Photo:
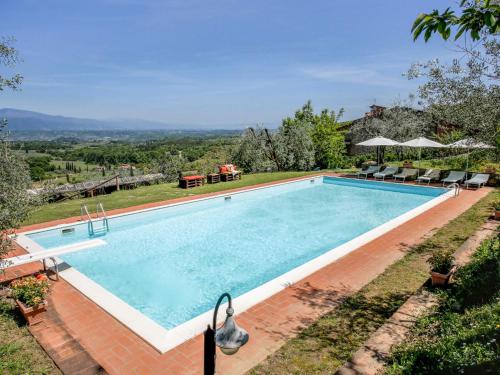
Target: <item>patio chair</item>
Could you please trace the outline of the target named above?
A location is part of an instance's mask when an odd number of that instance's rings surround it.
[[[445,184],[458,183],[462,182],[465,178],[466,177],[466,173],[462,171],[450,171],[449,175],[445,178],[441,180],[444,186]]]
[[[428,184],[434,180],[434,181],[438,181],[440,176],[440,170],[430,169],[428,169],[424,174],[418,177],[416,183],[425,182]]]
[[[399,168],[397,167],[388,167],[383,170],[383,171],[372,174],[375,179],[379,179],[383,180],[387,177],[391,177],[396,173],[397,173]]]
[[[487,183],[491,175],[487,174],[483,174],[477,173],[479,174],[473,174],[471,179],[466,180],[464,183],[465,183],[465,187],[468,189],[470,185],[473,185],[479,188]]]
[[[406,180],[407,179],[413,178],[417,176],[417,169],[409,168],[403,168],[401,172],[399,174],[395,174],[393,177],[395,181],[400,180],[404,183]]]
[[[380,171],[381,167],[381,166],[376,165],[372,166],[374,165],[370,166],[367,169],[359,171],[356,175],[357,178],[359,178],[363,175],[365,179],[371,175]]]

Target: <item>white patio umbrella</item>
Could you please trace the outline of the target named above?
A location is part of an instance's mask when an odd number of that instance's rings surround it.
[[[468,171],[468,167],[469,159],[470,149],[491,149],[496,147],[489,145],[482,142],[476,141],[470,138],[465,138],[467,139],[460,140],[451,144],[447,145],[446,147],[450,148],[454,148],[467,149],[466,160],[466,172]]]
[[[417,148],[419,149],[419,154],[418,167],[420,170],[421,150],[423,148],[436,148],[447,147],[447,146],[437,142],[431,140],[424,137],[419,137],[417,138],[406,142],[400,143],[400,146],[403,146]]]
[[[360,146],[377,147],[377,163],[379,163],[379,147],[382,146],[393,146],[400,145],[400,143],[396,141],[384,137],[378,136],[364,141],[357,144],[356,145]]]

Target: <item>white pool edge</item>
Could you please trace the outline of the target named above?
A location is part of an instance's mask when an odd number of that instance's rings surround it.
[[[208,311],[188,321],[168,330],[137,310],[80,272],[68,265],[67,269],[60,271],[60,276],[87,297],[133,332],[143,339],[161,353],[165,353],[186,341],[202,333],[211,322],[213,311]],[[233,300],[233,305],[237,315],[245,311],[291,285],[301,280],[342,257],[448,199],[452,196],[448,192],[437,197],[327,252],[247,292]],[[213,196],[181,202],[109,216],[109,218],[123,216],[162,208],[211,199],[307,180],[333,176],[322,175],[307,177],[274,184],[219,194]],[[26,236],[32,233],[72,226],[79,223],[59,225],[44,229],[21,232],[16,238],[16,242],[29,252],[45,251],[42,247]],[[219,314],[221,322],[225,314]],[[61,259],[57,259],[59,263],[64,263]]]

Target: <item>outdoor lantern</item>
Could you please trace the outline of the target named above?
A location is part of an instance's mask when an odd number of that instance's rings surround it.
[[[232,298],[228,293],[224,293],[219,298],[215,307],[212,326],[208,325],[204,335],[204,375],[211,375],[215,374],[216,353],[216,347],[219,347],[222,352],[227,355],[233,355],[244,345],[248,342],[249,338],[247,331],[239,327],[236,323],[233,316],[234,312],[232,305]],[[224,298],[228,298],[228,306],[226,310],[226,318],[223,325],[219,328],[216,328],[218,310],[221,303]]]
[[[248,332],[237,325],[233,317],[234,311],[232,307],[228,307],[226,311],[227,315],[223,326],[216,330],[215,337],[215,343],[221,350],[224,354],[229,355],[235,354],[239,349],[242,346],[246,344],[249,338]]]

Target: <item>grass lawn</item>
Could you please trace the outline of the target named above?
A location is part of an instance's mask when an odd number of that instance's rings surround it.
[[[244,175],[241,181],[223,182],[216,184],[205,184],[204,186],[191,189],[182,189],[177,187],[177,183],[144,186],[129,190],[123,190],[106,195],[102,195],[94,198],[88,198],[68,200],[60,203],[46,204],[36,209],[25,223],[25,225],[39,223],[47,221],[65,218],[80,215],[80,204],[88,204],[89,210],[94,211],[97,202],[102,202],[106,210],[121,208],[148,203],[162,201],[170,199],[237,188],[263,183],[281,180],[294,177],[299,177],[318,172],[275,172],[271,173],[260,173]]]
[[[52,361],[30,334],[21,316],[13,305],[0,297],[0,374],[61,374]]]
[[[387,268],[384,272],[361,290],[350,297],[340,306],[322,317],[300,333],[297,337],[290,340],[280,349],[248,373],[253,375],[274,374],[278,375],[299,374],[333,374],[363,343],[388,318],[429,278],[427,260],[432,249],[456,250],[486,219],[491,213],[492,202],[500,198],[500,192],[495,190],[467,211],[440,229],[417,248],[413,249],[403,258]]]

